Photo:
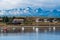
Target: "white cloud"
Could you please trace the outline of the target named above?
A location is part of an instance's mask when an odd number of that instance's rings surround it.
[[[31,4],[37,6],[43,6],[47,7],[48,6],[52,7],[53,5],[53,7],[58,6],[60,5],[60,0],[0,0],[0,6],[1,4],[0,9],[2,9],[13,8],[21,5],[22,4]]]
[[[15,6],[20,3],[21,3],[21,0],[4,0],[0,1],[0,6],[1,4],[0,8],[11,8]]]

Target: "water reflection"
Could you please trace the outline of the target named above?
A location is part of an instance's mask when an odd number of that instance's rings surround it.
[[[25,33],[0,33],[0,40],[60,40],[60,31],[48,32],[49,31],[45,32],[39,32],[35,33],[37,32]]]

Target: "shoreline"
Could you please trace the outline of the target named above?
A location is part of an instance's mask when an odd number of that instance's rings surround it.
[[[25,32],[23,33],[28,32],[39,32],[50,31],[54,31],[58,30],[56,31],[60,30],[60,26],[8,26],[4,27],[0,27],[0,33],[14,33]]]

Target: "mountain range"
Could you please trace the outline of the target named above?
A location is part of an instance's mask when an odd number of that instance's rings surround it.
[[[0,10],[0,14],[1,18],[3,16],[14,17],[12,16],[21,17],[47,17],[56,18],[60,18],[60,10],[55,9],[49,10],[43,9],[45,8],[38,7],[34,7],[28,6],[30,7],[25,7],[15,8],[4,10]]]

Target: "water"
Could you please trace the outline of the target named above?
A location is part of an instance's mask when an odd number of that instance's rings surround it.
[[[60,32],[44,32],[40,33],[1,33],[0,36],[0,40],[60,40]]]

